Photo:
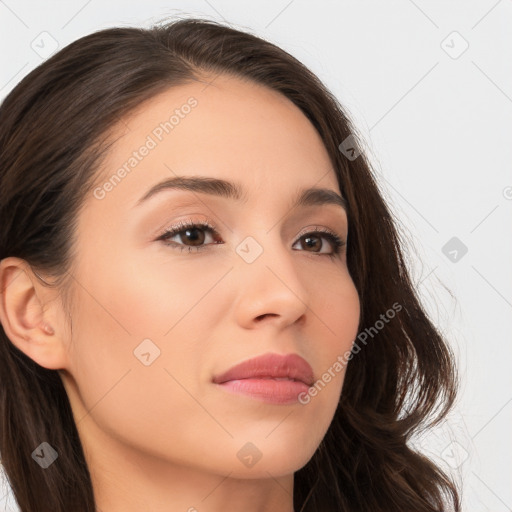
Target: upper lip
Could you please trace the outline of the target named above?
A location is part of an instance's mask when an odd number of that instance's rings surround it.
[[[287,378],[303,382],[309,386],[313,385],[314,379],[313,370],[307,361],[297,354],[282,355],[274,353],[269,353],[245,361],[232,367],[228,371],[213,377],[213,382],[219,384],[232,380],[252,378]]]

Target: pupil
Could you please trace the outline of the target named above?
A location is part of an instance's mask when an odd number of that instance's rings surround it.
[[[314,248],[315,244],[315,240],[316,242],[317,247],[318,245],[319,237],[313,237],[309,236],[304,239],[308,247]],[[318,247],[318,250],[320,250],[320,247]],[[317,250],[316,252],[318,252]],[[311,242],[312,241],[314,242]]]
[[[202,237],[198,236],[198,232],[201,232],[201,230],[197,228],[190,228],[185,230],[185,232],[186,236],[190,238],[193,243],[194,241],[194,245],[202,245],[200,244],[204,242],[204,234]]]

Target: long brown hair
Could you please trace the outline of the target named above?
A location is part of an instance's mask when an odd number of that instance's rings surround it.
[[[230,74],[260,83],[288,97],[312,123],[323,140],[335,170],[340,189],[347,201],[350,232],[347,245],[347,264],[361,300],[360,332],[374,325],[395,304],[396,316],[359,348],[348,364],[340,402],[328,431],[312,458],[294,477],[294,508],[303,512],[398,511],[428,512],[460,509],[457,487],[440,468],[410,447],[410,437],[418,430],[442,420],[454,402],[457,383],[453,354],[425,312],[412,283],[404,256],[400,231],[382,197],[357,133],[338,101],[309,69],[288,53],[261,38],[209,20],[183,19],[144,28],[112,28],[95,32],[68,45],[28,74],[7,96],[0,107],[0,259],[10,256],[22,258],[37,272],[52,277],[65,298],[72,283],[70,272],[77,215],[85,196],[91,192],[100,163],[112,142],[107,135],[120,119],[142,103],[169,88],[199,79],[206,74]],[[68,399],[58,372],[41,367],[15,347],[0,328],[0,450],[3,466],[21,512],[93,512],[95,508],[92,483]],[[45,440],[59,452],[58,461],[42,472],[30,454]]]

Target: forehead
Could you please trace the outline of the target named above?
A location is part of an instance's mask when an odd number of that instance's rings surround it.
[[[121,201],[126,205],[134,205],[151,185],[167,177],[203,175],[241,183],[251,199],[252,195],[259,194],[268,188],[279,192],[275,198],[282,197],[282,193],[288,191],[287,195],[293,195],[297,189],[315,186],[339,189],[328,154],[319,135],[300,109],[282,94],[256,83],[222,75],[173,87],[143,103],[119,123],[114,134],[115,142],[102,165],[96,185],[106,185],[108,202]]]

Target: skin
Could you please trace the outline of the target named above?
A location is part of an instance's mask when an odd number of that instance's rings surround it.
[[[245,360],[271,351],[280,354],[297,353],[310,362],[317,380],[351,346],[357,334],[360,310],[359,298],[346,264],[346,245],[334,259],[326,254],[335,250],[328,238],[320,238],[322,255],[300,242],[298,235],[327,227],[346,241],[349,232],[346,212],[337,205],[290,208],[299,189],[317,186],[341,193],[328,154],[317,132],[300,110],[285,97],[262,86],[220,75],[208,86],[198,82],[175,87],[155,97],[118,125],[117,140],[97,177],[101,185],[143,144],[156,126],[193,96],[199,104],[118,184],[100,200],[89,193],[78,218],[76,256],[73,262],[74,306],[71,312],[72,334],[65,309],[56,291],[41,285],[24,261],[7,257],[0,264],[3,288],[0,319],[11,341],[42,366],[58,370],[68,394],[91,473],[98,508],[104,512],[245,511],[293,511],[293,475],[311,459],[331,423],[342,389],[344,370],[307,404],[277,405],[226,392],[211,382],[212,377]],[[166,190],[136,207],[137,201],[153,184],[175,175],[184,176],[202,175],[240,182],[246,190],[246,202],[181,190]],[[210,245],[200,252],[182,252],[156,239],[164,230],[180,220],[213,221],[224,244]],[[263,248],[263,253],[249,265],[234,249],[249,235]],[[147,367],[133,353],[144,339],[151,339],[161,354]],[[241,462],[236,453],[250,441],[263,455],[251,468]],[[185,234],[172,237],[176,245],[192,246]],[[213,242],[211,234],[203,230],[206,245]]]

